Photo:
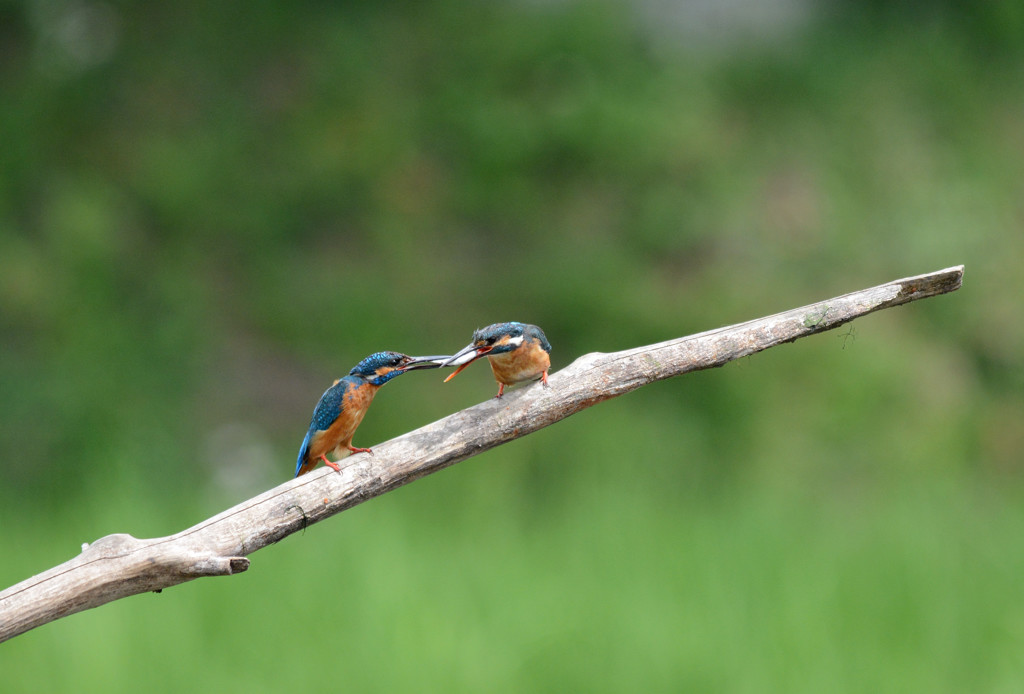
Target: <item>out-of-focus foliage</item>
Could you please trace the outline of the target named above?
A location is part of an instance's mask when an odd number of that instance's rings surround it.
[[[438,353],[462,347],[475,327],[507,318],[539,323],[552,341],[555,369],[590,351],[610,351],[733,323],[892,279],[965,262],[964,289],[715,370],[648,387],[367,504],[258,554],[249,573],[133,598],[60,621],[0,646],[4,691],[178,691],[196,686],[227,691],[337,687],[374,691],[1014,691],[1024,683],[1021,661],[1024,409],[1024,279],[1024,17],[1015,2],[984,2],[965,15],[954,3],[897,11],[880,2],[814,11],[781,41],[690,42],[682,24],[656,21],[671,3],[139,3],[42,0],[0,3],[0,585],[7,586],[73,556],[80,544],[117,531],[144,537],[170,534],[288,478],[312,408],[324,388],[372,350]],[[443,386],[438,372],[409,374],[384,388],[355,440],[366,447],[493,395],[493,380],[483,364]]]

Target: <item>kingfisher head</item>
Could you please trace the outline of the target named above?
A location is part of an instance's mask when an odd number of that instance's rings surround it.
[[[505,322],[493,324],[475,331],[471,343],[443,362],[441,366],[459,366],[446,380],[450,380],[471,362],[483,356],[493,356],[514,351],[521,348],[525,344],[538,347],[547,352],[551,352],[551,346],[543,332],[538,326],[517,322]]]
[[[433,368],[439,367],[446,356],[412,357],[401,353],[390,351],[382,351],[369,355],[352,368],[349,375],[360,376],[373,385],[380,386],[398,375],[414,369]]]

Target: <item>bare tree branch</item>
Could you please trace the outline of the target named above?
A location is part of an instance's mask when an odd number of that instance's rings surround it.
[[[587,354],[549,377],[550,388],[535,384],[509,392],[500,400],[493,398],[375,447],[373,455],[355,454],[339,474],[325,467],[281,485],[172,536],[140,540],[125,534],[108,535],[85,547],[79,556],[0,592],[0,641],[70,614],[138,593],[158,590],[203,576],[231,575],[248,569],[247,555],[323,519],[431,473],[549,425],[590,406],[661,379],[713,367],[795,339],[834,328],[870,312],[957,290],[962,284],[963,265],[932,273],[903,279],[748,322],[620,352]]]

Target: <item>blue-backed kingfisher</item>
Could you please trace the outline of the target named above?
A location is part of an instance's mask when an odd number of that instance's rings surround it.
[[[497,323],[475,331],[471,343],[454,355],[442,362],[441,366],[459,366],[456,370],[446,378],[445,382],[449,381],[475,360],[487,355],[495,378],[499,385],[498,398],[502,397],[505,386],[529,380],[541,379],[546,387],[549,367],[551,346],[544,333],[538,326],[517,322]]]
[[[320,460],[336,471],[340,471],[340,466],[326,457],[329,452],[340,459],[356,452],[373,452],[368,448],[352,447],[352,438],[379,388],[393,378],[414,369],[440,367],[440,362],[450,357],[414,357],[391,351],[382,351],[370,355],[358,363],[347,376],[339,379],[322,395],[314,410],[311,423],[298,455],[295,477],[304,474],[315,468]]]

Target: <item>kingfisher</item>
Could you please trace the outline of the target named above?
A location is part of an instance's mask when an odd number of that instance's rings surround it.
[[[319,461],[340,472],[340,466],[326,457],[329,452],[340,459],[357,452],[373,453],[370,448],[352,447],[352,438],[379,388],[393,378],[414,369],[436,368],[449,356],[427,357],[413,357],[393,351],[382,351],[369,355],[352,368],[348,375],[334,381],[333,385],[324,392],[314,410],[310,426],[298,454],[295,477],[313,470]]]
[[[502,397],[505,386],[529,380],[540,380],[547,386],[551,346],[544,333],[538,326],[519,322],[505,322],[491,325],[475,331],[471,343],[455,354],[443,361],[439,366],[459,366],[444,381],[449,381],[475,360],[483,356],[487,356],[499,388],[496,398]]]

